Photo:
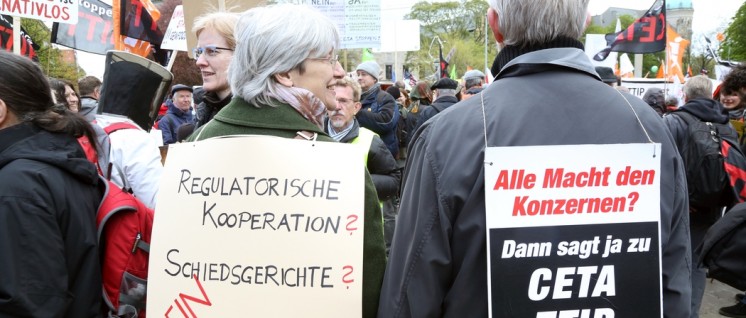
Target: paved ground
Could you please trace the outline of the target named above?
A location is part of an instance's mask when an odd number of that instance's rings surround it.
[[[708,279],[704,297],[703,298],[702,305],[700,309],[700,318],[714,318],[725,317],[718,314],[718,309],[725,306],[730,306],[736,304],[734,296],[738,291],[731,287],[717,281],[712,281]]]

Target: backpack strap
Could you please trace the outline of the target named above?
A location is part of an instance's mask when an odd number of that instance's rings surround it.
[[[126,122],[116,122],[104,128],[105,133],[108,135],[116,131],[124,129],[138,129],[138,127],[130,123]]]

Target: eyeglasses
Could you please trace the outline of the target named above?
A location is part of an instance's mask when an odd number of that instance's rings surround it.
[[[337,102],[343,104],[349,104],[357,102],[355,101],[350,99],[342,98],[336,98]]]
[[[325,58],[307,58],[310,60],[315,60],[326,61],[330,63],[331,65],[335,65],[338,61],[339,59],[339,55],[335,54],[328,58],[324,57]]]
[[[220,50],[234,51],[233,50],[233,49],[214,46],[215,45],[206,45],[208,46],[194,48],[192,52],[193,52],[195,59],[198,59],[202,54],[206,54],[208,58],[209,57],[213,57],[217,55],[221,52]]]

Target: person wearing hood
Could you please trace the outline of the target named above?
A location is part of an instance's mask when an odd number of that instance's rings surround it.
[[[166,115],[162,117],[158,125],[159,128],[162,132],[164,145],[171,144],[177,142],[178,131],[179,127],[185,124],[194,124],[193,115],[191,111],[192,95],[193,89],[188,86],[180,84],[172,86],[171,93],[172,99],[165,101],[168,108]]]
[[[654,110],[661,116],[666,112],[665,95],[662,89],[654,87],[647,90],[643,96],[643,100]]]
[[[361,87],[363,92],[361,97],[362,109],[357,113],[356,117],[360,125],[365,128],[369,129],[378,134],[384,142],[391,153],[396,159],[399,149],[398,140],[396,134],[396,128],[399,116],[395,101],[393,97],[381,88],[379,81],[380,71],[380,66],[374,61],[360,63],[356,68],[357,80]]]
[[[87,121],[61,105],[55,105],[49,85],[40,68],[27,58],[4,51],[0,51],[0,99],[0,233],[0,267],[4,273],[0,277],[0,317],[100,317],[102,281],[100,267],[95,216],[105,190],[94,165],[88,161],[76,138],[84,136],[94,140],[94,133]]]
[[[80,107],[79,114],[85,117],[90,121],[94,120],[97,112],[98,105],[98,101],[100,97],[100,90],[102,86],[102,82],[94,76],[86,76],[79,80],[78,84],[80,96]]]
[[[733,144],[737,144],[737,133],[729,123],[728,113],[721,103],[712,99],[712,82],[705,75],[699,75],[689,79],[683,88],[685,104],[675,111],[663,117],[676,142],[677,147],[682,157],[686,155],[690,136],[687,122],[680,113],[684,112],[701,121],[728,125],[725,132],[721,125],[718,129],[721,138],[730,138]],[[698,260],[699,256],[696,249],[701,243],[707,231],[719,218],[723,206],[697,206],[690,200],[690,229],[692,260]],[[706,281],[706,272],[704,268],[693,263],[691,276],[692,294],[691,309],[692,317],[697,317],[704,292]]]

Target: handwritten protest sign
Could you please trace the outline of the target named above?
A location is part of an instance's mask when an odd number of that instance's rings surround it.
[[[155,214],[150,260],[147,311],[152,316],[178,316],[179,312],[201,317],[359,317],[362,310],[362,271],[364,171],[363,162],[353,145],[305,141],[262,136],[249,136],[208,140],[195,143],[170,145]]]
[[[13,16],[37,19],[52,22],[75,24],[78,22],[78,5],[77,1],[71,0],[4,0],[0,2],[0,14],[5,14]]]
[[[177,5],[174,11],[161,44],[161,48],[172,50],[184,51],[188,51],[187,45],[185,23],[184,16],[183,5]]]
[[[330,18],[336,25],[340,33],[341,39],[340,43],[342,49],[361,48],[379,48],[381,45],[381,11],[380,0],[291,0],[292,3],[312,6]]]
[[[488,148],[485,155],[485,191],[487,211],[490,317],[533,317],[540,318],[573,317],[603,318],[618,317],[662,317],[660,246],[660,167],[659,144],[620,144],[615,145],[538,146]]]

